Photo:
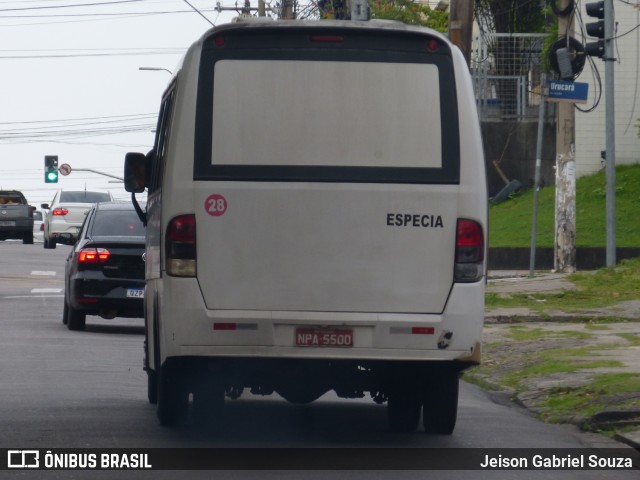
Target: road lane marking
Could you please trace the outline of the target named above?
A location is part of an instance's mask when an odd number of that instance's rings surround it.
[[[5,299],[32,299],[37,296],[33,295],[18,295],[14,296],[6,296],[0,297],[0,298]],[[59,295],[37,295],[38,298],[63,298],[65,294],[61,294]]]
[[[32,271],[31,274],[33,276],[55,276],[57,272],[53,271]]]
[[[32,295],[33,294],[50,293],[60,293],[62,292],[62,288],[35,288],[31,290]]]

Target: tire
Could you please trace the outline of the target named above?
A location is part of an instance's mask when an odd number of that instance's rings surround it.
[[[68,329],[76,331],[80,330],[84,330],[86,325],[86,314],[80,311],[73,309],[65,300],[65,304],[67,305],[67,325]]]
[[[177,426],[183,424],[187,418],[189,397],[188,392],[178,371],[174,368],[169,368],[166,364],[157,368],[157,416],[159,421],[162,426]]]
[[[223,386],[217,384],[209,378],[203,376],[195,386],[193,394],[193,413],[197,423],[198,424],[210,427],[219,425],[223,417],[225,395]]]
[[[157,319],[157,295],[154,295],[153,324],[149,326],[149,313],[145,305],[145,310],[144,314],[145,322],[144,359],[147,370],[147,397],[150,404],[157,405],[158,397],[158,378],[157,371],[161,361],[159,353],[159,349]],[[151,369],[149,359],[149,332],[153,331],[153,365],[155,370]]]
[[[423,424],[425,432],[434,434],[449,435],[453,433],[456,423],[458,406],[459,378],[457,373],[451,372],[437,377],[437,379],[433,382],[434,388],[427,392],[425,395],[423,406]]]
[[[419,423],[422,404],[419,393],[408,390],[399,390],[390,393],[387,408],[389,427],[392,432],[409,433],[416,431]]]
[[[68,325],[69,307],[66,298],[65,297],[64,301],[63,309],[62,322],[64,325]]]
[[[34,239],[32,231],[31,233],[26,234],[23,238],[23,244],[32,244],[34,243]]]
[[[152,370],[147,370],[147,394],[148,400],[150,404],[157,404],[158,396],[158,392],[157,377],[156,372]]]
[[[47,239],[47,237],[44,237],[43,245],[45,249],[55,249],[56,247],[56,243],[55,239]]]

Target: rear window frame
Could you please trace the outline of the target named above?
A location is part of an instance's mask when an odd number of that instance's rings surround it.
[[[72,203],[89,204],[111,201],[111,198],[109,194],[104,192],[86,191],[62,191],[60,194],[59,203],[64,204]],[[63,198],[72,194],[73,194],[73,196],[83,194],[86,196],[88,194],[95,195],[99,195],[104,198],[101,198],[96,200],[88,199],[82,199],[86,201],[70,200]]]
[[[125,237],[138,238],[144,241],[145,237],[145,228],[139,220],[139,218],[134,209],[103,209],[97,208],[93,210],[90,224],[87,230],[87,237],[107,237],[120,238]],[[127,214],[130,216],[130,220],[139,227],[139,234],[135,235],[124,235],[113,233],[118,231],[114,224],[109,225],[112,230],[108,234],[100,231],[95,231],[96,227],[101,228],[105,220],[99,217],[104,216],[108,217],[110,216],[122,220],[124,216],[123,214]]]
[[[453,61],[451,51],[446,43],[437,37],[422,33],[402,31],[386,31],[333,28],[318,29],[290,28],[279,30],[265,29],[227,30],[220,33],[224,38],[224,47],[217,47],[214,42],[215,34],[205,39],[200,62],[197,96],[193,179],[203,181],[307,182],[430,184],[460,184],[460,149],[458,107]],[[420,63],[437,65],[440,85],[442,168],[402,167],[255,165],[212,165],[213,89],[215,64],[218,60],[307,60],[347,62]],[[311,43],[310,35],[343,35],[348,41],[337,43]],[[440,46],[438,52],[428,52],[423,47],[431,38],[436,38]]]

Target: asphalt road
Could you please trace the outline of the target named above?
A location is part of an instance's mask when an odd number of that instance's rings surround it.
[[[161,428],[156,420],[154,407],[146,400],[146,374],[142,371],[143,319],[87,319],[87,331],[71,332],[61,322],[62,311],[64,263],[71,247],[61,246],[54,250],[43,250],[42,244],[26,245],[16,242],[0,242],[0,448],[198,448],[286,448],[318,448],[319,455],[327,447],[404,448],[568,448],[620,446],[598,436],[581,434],[571,427],[543,424],[507,401],[497,401],[475,386],[462,384],[457,428],[452,436],[432,436],[419,432],[410,435],[392,434],[387,431],[386,410],[369,399],[343,400],[329,394],[310,405],[294,407],[276,395],[267,397],[247,396],[235,401],[227,400],[225,417],[219,429],[212,431],[190,422],[178,429]],[[262,471],[240,470],[178,472],[50,471],[44,472],[0,471],[0,478],[333,478],[358,479],[427,478],[435,475],[425,471]],[[638,471],[439,471],[436,478],[559,478],[564,479],[637,478]],[[251,466],[251,456],[247,454],[246,465]]]

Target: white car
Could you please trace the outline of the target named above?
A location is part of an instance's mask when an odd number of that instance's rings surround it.
[[[60,243],[72,245],[75,241],[86,216],[91,207],[96,203],[114,200],[111,193],[107,191],[63,190],[57,192],[51,204],[42,204],[41,207],[49,211],[44,222],[44,229],[43,240],[45,249],[51,249],[56,248],[56,244]]]
[[[43,239],[44,223],[44,215],[42,211],[34,211],[33,214],[34,223],[33,226],[33,234],[35,239],[41,240]]]

